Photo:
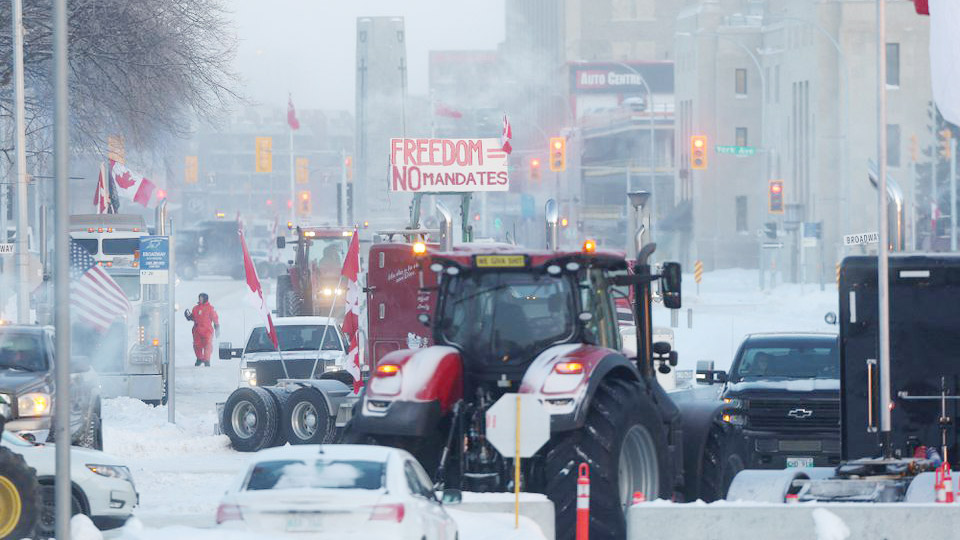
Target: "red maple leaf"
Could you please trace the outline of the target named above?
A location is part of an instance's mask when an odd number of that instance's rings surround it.
[[[119,176],[115,177],[115,180],[119,187],[123,189],[127,189],[131,187],[135,182],[130,172],[128,171]]]

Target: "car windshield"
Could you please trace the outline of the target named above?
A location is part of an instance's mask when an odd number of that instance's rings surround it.
[[[733,367],[730,378],[734,382],[753,379],[839,379],[839,357],[835,342],[810,342],[794,341],[781,343],[766,343],[754,345],[746,344]]]
[[[102,245],[103,254],[108,255],[133,255],[139,249],[140,237],[135,237],[131,238],[103,238]]]
[[[42,348],[41,335],[37,333],[10,331],[0,332],[0,369],[9,369],[23,371],[43,371],[47,367]]]
[[[308,258],[311,266],[316,266],[320,272],[326,274],[333,273],[334,275],[339,274],[348,248],[350,237],[341,237],[331,238],[314,238],[310,241]]]
[[[323,351],[338,351],[342,350],[336,327],[328,325],[281,325],[275,327],[281,351],[307,351],[320,349],[320,340],[323,339]],[[276,350],[269,336],[265,327],[258,327],[253,330],[247,344],[245,352],[249,353],[262,352],[272,352]]]
[[[95,238],[82,238],[80,239],[73,239],[73,242],[87,250],[90,254],[96,256],[98,253],[98,240]]]
[[[251,471],[245,489],[249,491],[314,488],[319,489],[354,489],[377,490],[383,488],[385,466],[383,462],[356,460],[319,459],[308,463],[302,460],[281,460],[258,462]]]
[[[478,359],[495,358],[504,363],[527,358],[543,348],[573,335],[573,295],[570,282],[563,277],[523,272],[479,272],[453,278],[448,283],[439,323],[442,337],[446,343],[459,348],[467,354]]]
[[[111,274],[111,276],[124,292],[129,301],[138,301],[141,296],[141,284],[139,274]]]

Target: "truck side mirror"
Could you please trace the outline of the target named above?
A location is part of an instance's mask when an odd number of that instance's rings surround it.
[[[695,379],[697,384],[712,384],[714,380],[714,362],[710,360],[701,360],[697,362],[695,374]]]
[[[219,351],[219,358],[222,360],[228,360],[241,357],[244,349],[232,348],[232,342],[220,342]]]
[[[661,281],[662,295],[665,307],[672,309],[680,309],[682,304],[681,299],[681,264],[674,262],[666,262],[662,264],[661,273]]]
[[[280,249],[284,249],[286,245],[286,241],[285,237],[281,236],[278,236],[276,242],[277,248]]]

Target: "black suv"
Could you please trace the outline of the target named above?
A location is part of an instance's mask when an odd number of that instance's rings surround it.
[[[834,466],[840,461],[840,393],[838,340],[835,334],[801,333],[774,333],[748,335],[739,348],[729,374],[714,371],[713,380],[724,383],[720,396],[726,404],[722,419],[742,432],[746,446],[747,468],[778,469],[789,467]]]
[[[2,325],[0,329],[0,393],[12,407],[12,415],[6,424],[6,429],[34,442],[52,441],[52,416],[54,408],[59,405],[56,401],[54,366],[54,334],[52,328],[30,325]],[[71,362],[70,424],[71,444],[102,450],[101,402],[99,378],[86,357],[74,357]]]

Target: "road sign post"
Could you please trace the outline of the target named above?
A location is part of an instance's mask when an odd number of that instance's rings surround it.
[[[699,296],[700,292],[700,284],[702,280],[703,268],[703,264],[701,260],[696,260],[694,267],[694,277],[696,284],[697,295]]]
[[[520,459],[532,457],[549,439],[550,431],[550,416],[536,397],[529,394],[509,393],[504,395],[486,412],[486,439],[504,456],[514,456],[515,525],[515,529],[519,527],[519,493]]]

